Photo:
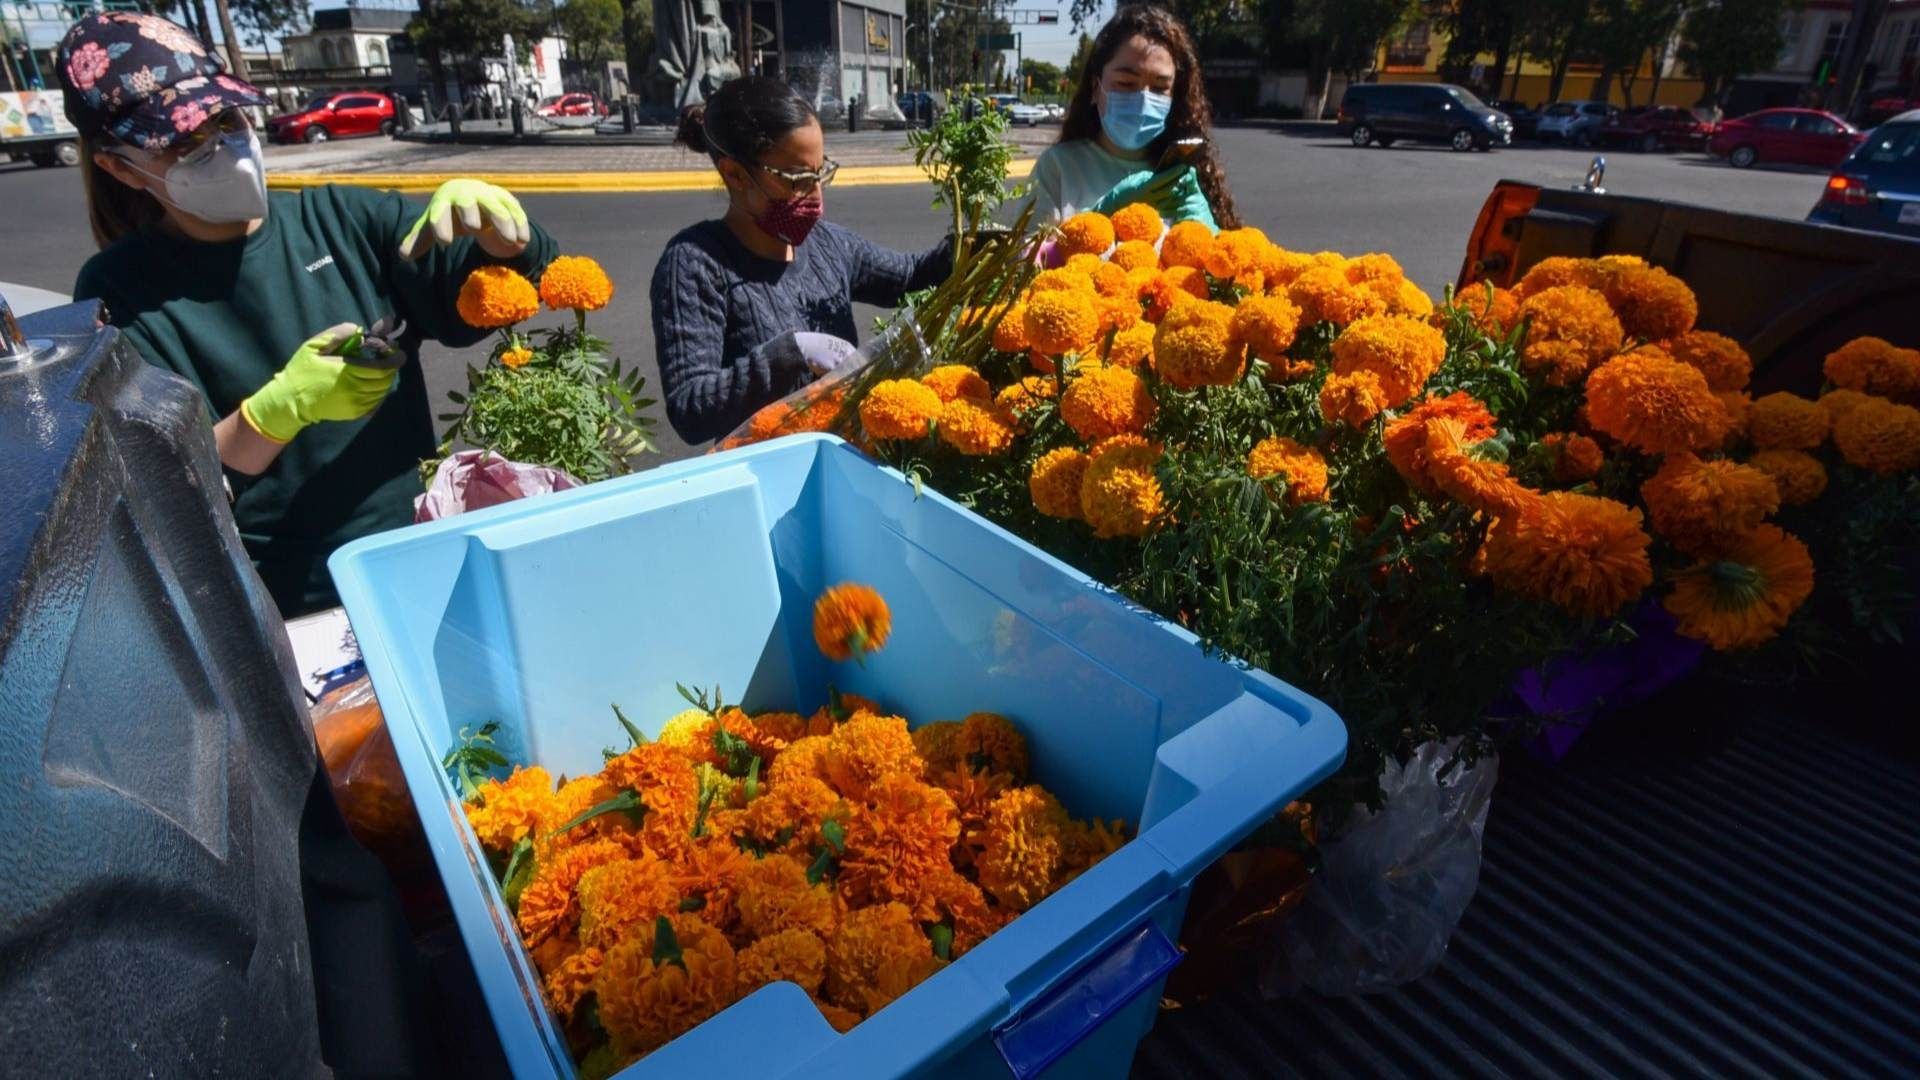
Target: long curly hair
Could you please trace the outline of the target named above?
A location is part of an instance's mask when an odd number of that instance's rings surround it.
[[[1124,45],[1138,35],[1169,50],[1175,62],[1176,74],[1172,95],[1173,102],[1165,131],[1146,148],[1146,160],[1156,161],[1176,139],[1198,136],[1206,140],[1200,152],[1190,159],[1201,187],[1221,228],[1236,228],[1240,225],[1211,134],[1211,110],[1195,46],[1184,24],[1168,10],[1149,4],[1130,4],[1120,7],[1094,39],[1092,50],[1067,110],[1058,141],[1097,138],[1102,126],[1093,98],[1104,68]]]

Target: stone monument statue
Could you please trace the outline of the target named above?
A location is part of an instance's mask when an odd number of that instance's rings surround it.
[[[720,8],[720,0],[656,0],[654,7],[656,26],[655,57],[650,76],[676,109],[705,101],[718,87],[741,73],[733,52],[733,38]]]

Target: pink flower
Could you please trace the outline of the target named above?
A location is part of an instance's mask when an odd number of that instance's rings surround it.
[[[186,31],[166,19],[149,15],[137,15],[131,21],[137,22],[142,37],[155,41],[173,51],[191,56],[202,56],[206,53],[200,42]]]
[[[70,56],[69,67],[70,80],[76,88],[83,91],[92,89],[99,78],[107,73],[111,62],[104,48],[96,42],[88,42]]]
[[[174,108],[171,113],[171,119],[176,132],[188,132],[194,130],[207,121],[209,115],[198,103],[190,102]]]
[[[249,93],[248,87],[236,80],[224,75],[215,76],[215,81],[222,87],[234,93]]]

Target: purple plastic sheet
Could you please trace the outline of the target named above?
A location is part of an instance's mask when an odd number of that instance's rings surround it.
[[[1641,605],[1628,621],[1636,634],[1635,640],[1587,655],[1550,662],[1545,668],[1525,671],[1514,681],[1514,695],[1531,714],[1547,719],[1542,732],[1527,744],[1530,751],[1547,761],[1558,761],[1566,755],[1590,726],[1604,711],[1646,699],[1690,673],[1706,653],[1705,644],[1677,634],[1674,620],[1658,603],[1649,601]]]

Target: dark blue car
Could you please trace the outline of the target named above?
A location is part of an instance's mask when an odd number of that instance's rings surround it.
[[[1808,216],[1811,221],[1920,237],[1920,109],[1902,114],[1873,129],[1830,178],[1821,199]]]

